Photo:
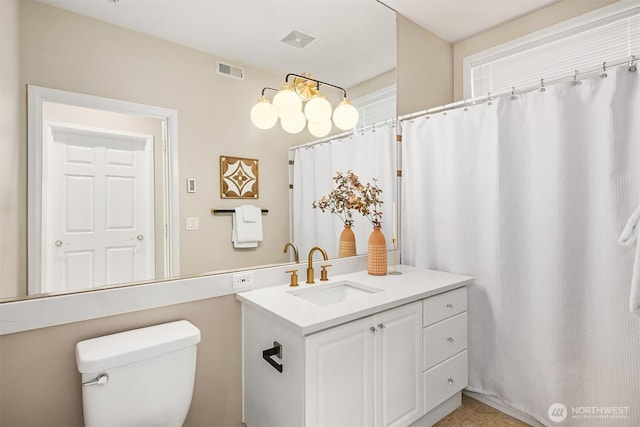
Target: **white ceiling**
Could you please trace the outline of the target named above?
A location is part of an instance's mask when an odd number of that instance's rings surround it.
[[[559,1],[560,0],[381,0],[387,5],[414,22],[429,30],[444,40],[455,43],[490,29]]]
[[[45,3],[140,32],[227,58],[283,73],[283,81],[286,73],[312,72],[317,78],[347,88],[394,69],[396,60],[395,45],[395,15],[392,8],[451,43],[460,40],[542,7],[557,0],[383,0],[389,7],[375,0],[121,0],[116,3],[106,0],[39,0]],[[293,29],[319,38],[302,51],[281,42]],[[265,85],[274,85],[280,82],[265,82]]]

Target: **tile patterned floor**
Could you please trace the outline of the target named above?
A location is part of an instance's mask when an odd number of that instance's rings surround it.
[[[462,406],[438,422],[432,427],[529,427],[529,425],[496,410],[478,401],[463,394],[462,397]]]

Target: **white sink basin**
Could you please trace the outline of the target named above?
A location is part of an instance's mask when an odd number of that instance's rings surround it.
[[[376,293],[383,290],[366,285],[349,281],[339,281],[334,283],[315,285],[287,292],[290,294],[296,296],[305,300],[321,306],[325,306],[357,300],[364,295]]]

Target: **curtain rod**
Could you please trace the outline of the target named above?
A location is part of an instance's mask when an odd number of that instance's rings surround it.
[[[549,85],[556,84],[566,80],[572,80],[577,81],[579,76],[588,76],[599,72],[606,73],[607,70],[625,65],[629,66],[629,71],[636,71],[637,67],[636,63],[637,59],[635,55],[609,63],[606,60],[601,67],[582,72],[575,70],[574,74],[547,81],[542,78],[539,84],[526,86],[522,89],[516,91],[515,87],[509,90],[492,95],[490,91],[487,95],[466,99],[452,103],[405,115],[398,117],[398,121],[402,121],[437,113],[480,104],[491,101],[497,98],[508,96],[513,96],[530,92],[534,90],[542,89]]]
[[[321,139],[289,148],[288,150],[290,151],[302,148],[307,148],[324,143],[331,142],[331,141],[345,138],[354,134],[357,132],[362,132],[370,130],[377,127],[385,126],[389,124],[395,124],[398,120],[394,118],[380,122],[374,123],[370,125],[358,128]]]

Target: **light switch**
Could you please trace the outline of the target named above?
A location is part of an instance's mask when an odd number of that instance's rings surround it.
[[[199,230],[199,217],[186,217],[186,230],[190,231],[191,230]]]

